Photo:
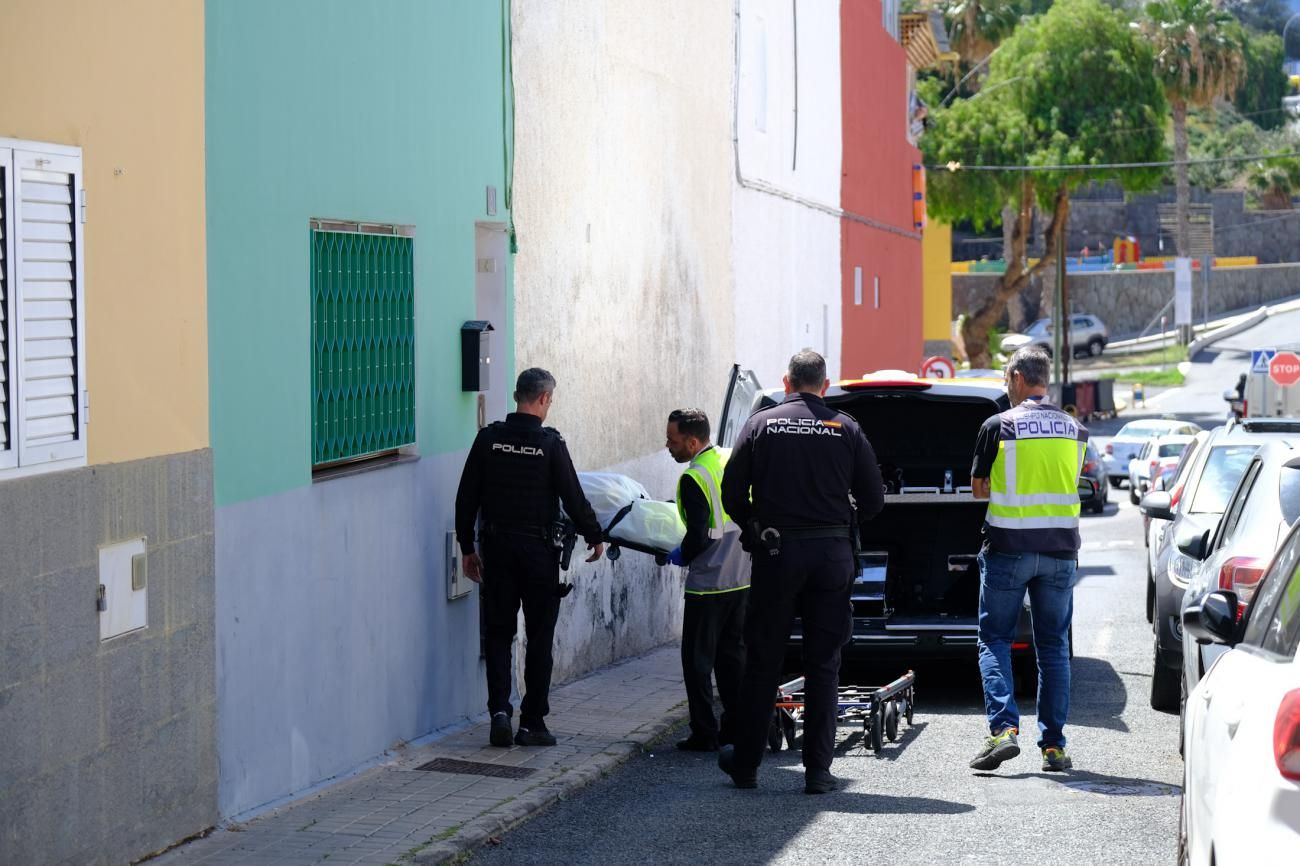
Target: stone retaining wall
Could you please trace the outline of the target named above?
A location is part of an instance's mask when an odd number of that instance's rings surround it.
[[[1136,336],[1173,296],[1174,286],[1173,271],[1127,271],[1069,275],[1072,310],[1097,315],[1108,325],[1112,339]],[[1212,271],[1210,278],[1209,315],[1264,305],[1300,294],[1300,263],[1240,268],[1225,268]],[[973,310],[980,300],[993,290],[1000,275],[995,274],[953,274],[953,311],[955,316]],[[1193,273],[1194,314],[1199,322],[1205,308],[1201,272]],[[1032,301],[1037,302],[1037,292],[1032,287],[1024,293]]]

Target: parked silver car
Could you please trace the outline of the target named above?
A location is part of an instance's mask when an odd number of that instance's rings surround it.
[[[1198,562],[1180,551],[1176,539],[1212,530],[1224,514],[1235,489],[1259,448],[1268,442],[1300,437],[1300,420],[1256,419],[1244,421],[1234,420],[1209,432],[1199,433],[1166,491],[1149,492],[1141,501],[1142,512],[1151,522],[1146,611],[1154,633],[1153,669],[1150,704],[1156,709],[1171,712],[1179,706],[1183,644],[1180,615],[1184,593]]]
[[[1174,540],[1181,552],[1196,562],[1182,603],[1183,610],[1196,604],[1208,593],[1220,589],[1234,593],[1240,605],[1238,619],[1252,598],[1276,550],[1300,516],[1300,438],[1269,442],[1258,449],[1245,471],[1214,530],[1188,527],[1178,531]],[[1182,696],[1191,692],[1211,665],[1228,648],[1215,644],[1201,644],[1187,630],[1182,632]]]
[[[1069,337],[1076,355],[1084,354],[1094,357],[1100,356],[1109,341],[1108,329],[1098,317],[1087,314],[1075,314],[1070,318]],[[1001,348],[1004,353],[1011,353],[1029,344],[1044,348],[1050,355],[1054,347],[1054,330],[1052,320],[1045,318],[1034,322],[1022,333],[1011,333],[1004,336],[1001,342]]]

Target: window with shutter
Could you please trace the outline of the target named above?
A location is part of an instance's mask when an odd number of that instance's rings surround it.
[[[0,244],[0,382],[0,469],[55,468],[84,464],[86,453],[84,399],[84,317],[81,207],[81,158],[78,150],[53,146],[50,152],[23,147],[24,142],[13,142],[13,147],[0,151],[1,196]]]
[[[316,469],[390,453],[415,443],[413,227],[374,225],[313,220],[311,236],[312,360],[312,466]]]

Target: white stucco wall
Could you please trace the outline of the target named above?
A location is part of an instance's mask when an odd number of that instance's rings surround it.
[[[733,12],[729,3],[634,4],[619,0],[513,0],[516,149],[513,207],[519,247],[515,260],[516,367],[543,366],[556,374],[559,389],[549,422],[563,432],[579,470],[613,469],[638,478],[656,497],[671,498],[679,469],[663,450],[665,418],[674,407],[697,406],[718,416],[736,346],[731,253]],[[674,639],[680,632],[682,576],[677,568],[657,568],[646,555],[625,551],[620,562],[577,566],[571,576],[577,589],[563,603],[555,642],[556,680],[567,679],[614,660]]]
[[[663,446],[663,424],[671,408],[694,404],[713,414],[719,411],[734,350],[733,279],[730,265],[732,12],[728,3],[659,3],[650,15],[644,5],[613,0],[515,0],[513,7],[516,108],[516,155],[513,205],[519,245],[516,261],[516,367],[545,366],[560,382],[552,421],[565,435],[582,468],[603,467],[655,453]]]
[[[733,182],[733,258],[736,276],[737,359],[755,370],[764,386],[777,386],[790,354],[809,346],[826,354],[831,377],[839,375],[841,331],[840,219],[808,205],[812,201],[831,208],[839,207],[842,159],[839,3],[798,3],[797,29],[792,4],[783,0],[740,0],[740,13],[737,135],[740,171],[745,180],[773,191],[757,191]]]

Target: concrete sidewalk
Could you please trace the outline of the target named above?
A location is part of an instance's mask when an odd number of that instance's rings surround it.
[[[400,750],[378,767],[243,824],[220,830],[149,860],[149,866],[293,866],[324,863],[374,866],[441,863],[480,845],[576,788],[586,785],[666,733],[686,716],[678,648],[671,646],[614,665],[552,691],[549,724],[560,743],[552,748],[489,747],[486,720],[425,746]],[[432,771],[418,768],[440,758],[469,764]]]

